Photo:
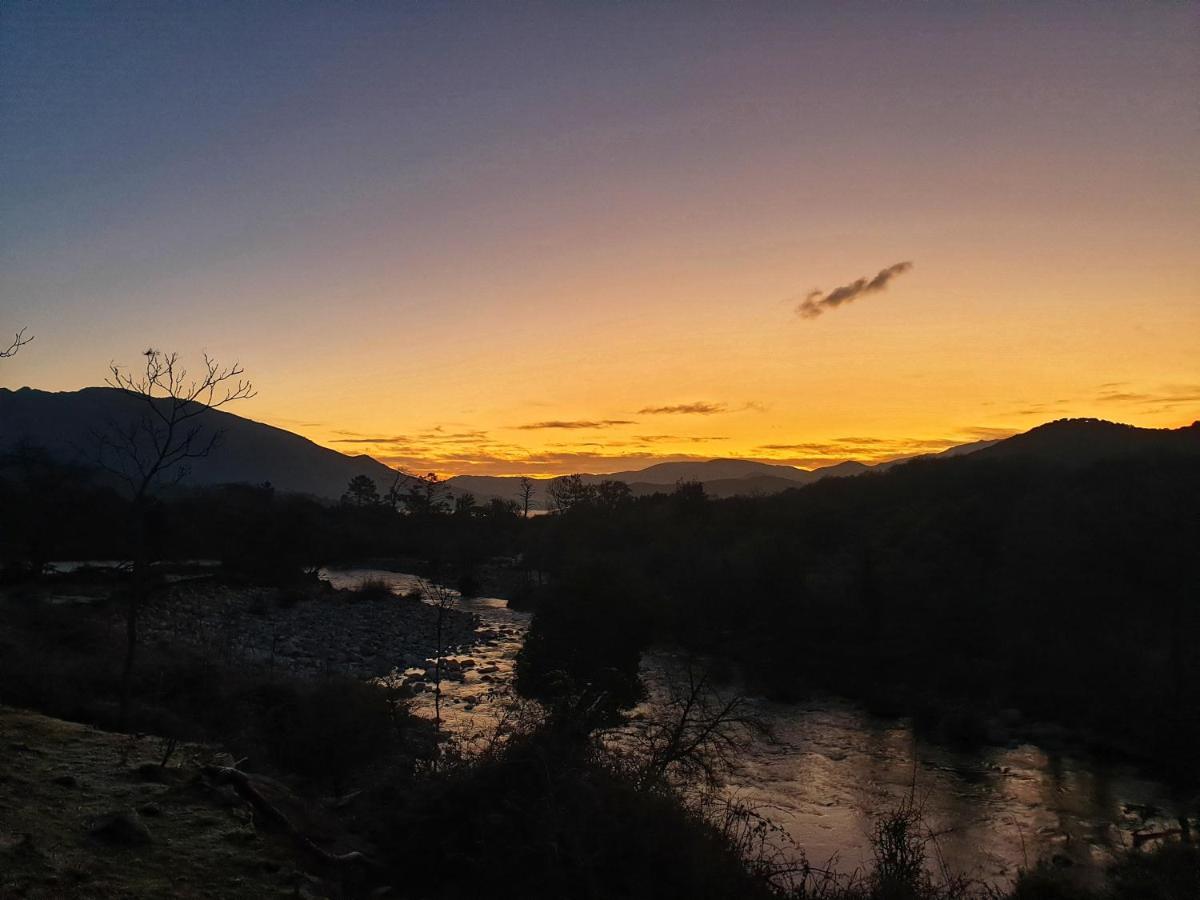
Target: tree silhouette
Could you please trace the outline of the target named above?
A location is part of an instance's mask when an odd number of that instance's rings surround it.
[[[413,480],[404,499],[410,513],[414,515],[429,515],[443,512],[445,508],[445,488],[443,483],[436,473],[431,472],[424,475],[414,475],[410,476]]]
[[[211,410],[255,395],[251,382],[240,378],[244,370],[236,363],[224,368],[205,353],[201,374],[191,378],[175,353],[166,353],[153,348],[144,351],[144,369],[130,372],[113,362],[106,383],[143,403],[142,413],[124,422],[110,421],[106,430],[97,434],[97,464],[126,483],[132,503],[133,572],[126,613],[126,651],[121,680],[121,722],[127,724],[130,689],[138,641],[138,613],[148,594],[148,568],[149,564],[147,516],[152,491],[166,479],[175,484],[188,474],[190,460],[206,457],[216,447],[223,433],[221,429],[206,429],[202,417]]]
[[[341,502],[346,505],[361,507],[375,506],[381,502],[377,486],[374,480],[366,475],[356,475],[349,481],[346,492],[342,495]]]
[[[549,504],[551,508],[560,512],[566,512],[573,508],[592,502],[596,496],[596,486],[584,482],[581,474],[571,474],[554,480],[548,488]]]
[[[519,488],[523,518],[528,518],[534,486],[532,480],[525,476],[521,476],[519,483]]]

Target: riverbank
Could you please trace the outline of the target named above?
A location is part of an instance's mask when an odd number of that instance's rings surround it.
[[[336,674],[363,679],[385,677],[421,665],[432,657],[467,653],[477,642],[478,617],[456,608],[439,610],[416,596],[373,590],[338,589],[324,581],[282,589],[238,586],[206,579],[174,585],[158,593],[142,614],[145,641],[189,646],[225,663],[254,665],[305,677]]]

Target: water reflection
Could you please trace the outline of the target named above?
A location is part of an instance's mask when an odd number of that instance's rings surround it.
[[[937,850],[948,867],[990,881],[1005,880],[1042,857],[1097,873],[1117,849],[1131,845],[1134,831],[1172,828],[1177,805],[1164,785],[1140,776],[1134,769],[1047,752],[1031,743],[966,752],[918,742],[909,722],[877,718],[838,698],[822,698],[791,705],[752,700],[753,710],[773,727],[774,741],[756,740],[740,760],[728,786],[744,800],[762,808],[816,864],[832,859],[843,872],[871,864],[869,837],[873,815],[912,795],[937,835]],[[485,730],[495,721],[498,707],[488,694],[511,683],[513,666],[529,617],[493,599],[463,601],[461,607],[479,616],[482,641],[471,653],[476,665],[460,682],[447,682],[447,725],[464,733]],[[419,585],[417,576],[369,569],[322,572],[337,587],[353,588],[368,578],[385,580],[399,593]],[[644,668],[652,687],[666,659],[649,657]],[[485,683],[478,671],[493,666],[492,678]]]

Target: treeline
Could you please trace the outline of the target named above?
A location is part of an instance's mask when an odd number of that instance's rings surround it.
[[[879,711],[909,714],[947,740],[981,739],[985,720],[1006,708],[1018,708],[1027,720],[1061,723],[1104,744],[1149,756],[1181,778],[1192,778],[1200,732],[1200,469],[1194,457],[1157,454],[1072,467],[1018,458],[917,460],[878,474],[832,479],[769,497],[707,501],[700,485],[680,485],[672,494],[608,502],[594,495],[567,506],[561,514],[528,523],[527,560],[551,579],[527,644],[521,683],[542,695],[547,670],[567,673],[578,684],[598,685],[608,696],[629,698],[630,661],[653,642],[672,642],[727,661],[751,688],[785,700],[819,688],[864,700]]]
[[[521,520],[514,506],[499,501],[479,505],[469,498],[452,501],[436,480],[414,479],[401,497],[367,489],[355,479],[340,503],[329,503],[312,497],[278,492],[268,484],[191,487],[185,483],[160,489],[136,509],[125,491],[102,471],[59,463],[42,451],[26,448],[0,458],[0,565],[12,578],[41,574],[54,560],[131,559],[134,552],[134,515],[142,516],[150,560],[163,561],[204,559],[220,561],[227,573],[276,585],[285,584],[325,565],[376,559],[408,559],[454,578],[468,576],[486,559],[518,554]]]

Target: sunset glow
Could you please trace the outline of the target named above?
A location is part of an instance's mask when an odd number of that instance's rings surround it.
[[[260,392],[236,411],[336,448],[421,472],[543,475],[627,470],[666,460],[741,457],[812,467],[852,459],[874,462],[1004,435],[1064,416],[1092,416],[1159,428],[1200,419],[1200,136],[1196,116],[1200,27],[1194,5],[1009,5],[812,6],[795,4],[652,6],[286,5],[167,5],[152,17],[30,2],[0,9],[0,193],[0,330],[27,327],[37,339],[0,371],[4,386],[67,390],[102,382],[110,360],[133,365],[147,345],[240,360]]]

